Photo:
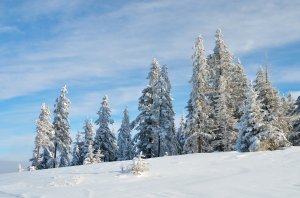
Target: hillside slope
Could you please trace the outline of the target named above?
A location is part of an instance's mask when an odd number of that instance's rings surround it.
[[[244,153],[233,152],[202,154],[195,154],[179,156],[148,159],[150,171],[141,176],[136,176],[128,174],[121,174],[120,169],[121,164],[127,164],[131,163],[130,161],[122,162],[115,162],[92,165],[28,172],[4,174],[0,175],[0,198],[11,197],[52,197],[62,197],[66,198],[71,197],[98,197],[190,197],[220,197],[224,198],[229,197],[243,198],[252,197],[272,198],[279,197],[300,198],[300,147],[294,147],[283,150],[268,152]]]

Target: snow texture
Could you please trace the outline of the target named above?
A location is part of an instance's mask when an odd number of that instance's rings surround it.
[[[108,197],[182,197],[241,198],[280,198],[284,197],[295,198],[300,197],[300,180],[299,182],[300,151],[300,147],[292,147],[283,150],[248,153],[231,152],[194,154],[147,159],[145,160],[149,165],[149,171],[142,175],[138,176],[128,173],[121,173],[120,168],[120,163],[126,163],[131,164],[131,161],[94,164],[87,166],[77,166],[27,172],[4,174],[0,175],[0,198],[19,197],[27,198],[32,197],[54,198],[52,197],[85,197],[89,198]]]

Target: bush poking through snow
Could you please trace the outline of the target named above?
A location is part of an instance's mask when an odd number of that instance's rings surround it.
[[[148,163],[141,157],[145,157],[144,154],[143,156],[141,151],[140,154],[138,156],[133,159],[133,163],[131,168],[131,172],[135,175],[140,175],[144,172],[149,170]]]

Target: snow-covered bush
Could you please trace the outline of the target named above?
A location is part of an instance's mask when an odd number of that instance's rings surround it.
[[[143,153],[141,151],[140,154],[132,160],[133,162],[133,163],[131,167],[131,172],[135,175],[140,175],[144,172],[149,170],[148,163],[141,157],[145,157],[141,154]]]

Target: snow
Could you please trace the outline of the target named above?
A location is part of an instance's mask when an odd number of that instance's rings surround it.
[[[50,197],[91,197],[162,197],[220,197],[224,198],[228,197],[233,198],[247,197],[264,198],[300,197],[300,182],[299,178],[300,174],[300,147],[292,147],[282,150],[263,152],[244,153],[234,152],[225,152],[213,153],[193,154],[178,156],[171,156],[148,159],[146,161],[149,165],[149,171],[140,176],[121,173],[121,165],[128,165],[132,163],[131,161],[119,162],[109,162],[90,165],[52,169],[29,172],[2,174],[0,176],[0,198],[13,197],[21,197],[25,198],[34,197],[41,197],[45,198]]]

